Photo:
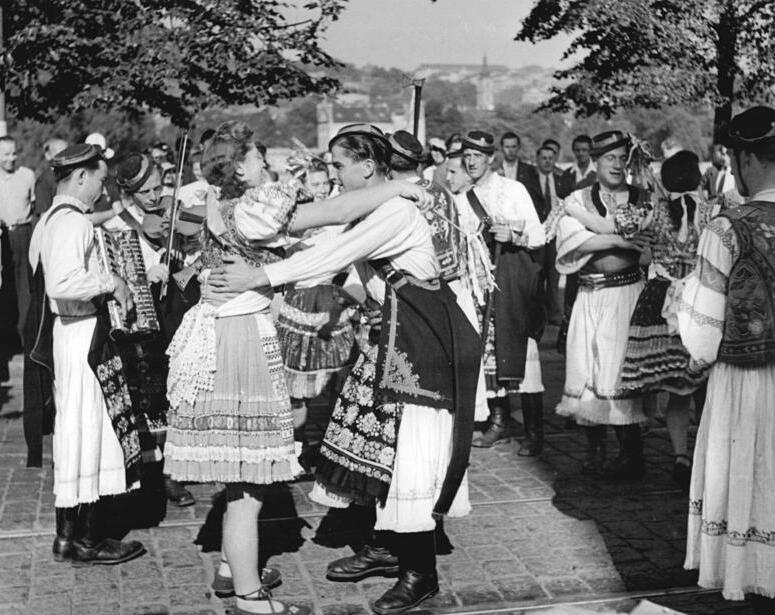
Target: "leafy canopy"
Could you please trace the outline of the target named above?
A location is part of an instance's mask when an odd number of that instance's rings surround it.
[[[346,0],[303,0],[299,3],[276,0],[15,0],[4,12],[6,54],[1,59],[8,110],[17,117],[48,121],[60,115],[92,107],[140,111],[155,110],[169,117],[177,124],[186,125],[197,112],[215,105],[246,104],[268,104],[308,93],[330,91],[338,82],[324,75],[322,70],[339,64],[319,47],[319,37],[329,22],[338,18]]]
[[[731,110],[731,104],[759,98],[775,85],[775,3],[770,0],[537,0],[515,40],[538,42],[564,33],[575,37],[562,58],[577,60],[572,66],[554,73],[558,80],[543,108],[558,111],[573,111],[582,116],[600,113],[610,117],[616,109],[632,107],[659,108],[671,105],[694,105],[702,103]]]

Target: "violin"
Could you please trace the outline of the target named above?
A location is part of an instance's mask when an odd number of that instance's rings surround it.
[[[177,209],[178,213],[174,241],[176,248],[187,255],[200,249],[200,234],[203,230],[206,214],[204,206],[195,206],[185,209],[179,201]],[[159,207],[146,212],[142,224],[142,231],[146,238],[158,249],[165,248],[169,239],[169,233],[172,197],[166,194],[160,200]]]

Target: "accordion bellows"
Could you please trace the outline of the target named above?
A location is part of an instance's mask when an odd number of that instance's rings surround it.
[[[100,267],[104,273],[112,273],[121,278],[127,284],[136,308],[124,319],[117,301],[110,299],[108,305],[111,324],[111,336],[116,337],[138,339],[152,336],[160,330],[160,326],[146,273],[139,237],[136,230],[116,231],[107,231],[98,227],[95,232]]]

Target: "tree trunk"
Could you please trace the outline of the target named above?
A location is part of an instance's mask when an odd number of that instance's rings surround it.
[[[715,108],[713,137],[715,144],[725,134],[732,116],[732,106],[734,94],[734,86],[737,69],[736,59],[739,22],[736,12],[734,0],[725,0],[720,17],[718,26],[717,53],[717,88],[719,100]]]

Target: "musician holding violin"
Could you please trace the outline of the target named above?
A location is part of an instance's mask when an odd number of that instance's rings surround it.
[[[144,374],[138,374],[133,392],[144,399],[140,401],[147,409],[149,424],[162,449],[166,438],[166,414],[168,407],[166,396],[167,359],[164,353],[186,311],[199,301],[198,260],[200,250],[199,237],[204,219],[203,208],[189,208],[177,215],[171,252],[168,258],[172,195],[162,196],[162,183],[158,168],[148,156],[140,153],[131,153],[118,164],[116,174],[124,210],[105,227],[110,230],[133,230],[137,231],[160,325],[160,332],[155,338],[133,346],[133,360],[125,363],[143,363],[146,367]],[[166,496],[169,502],[177,506],[188,506],[195,503],[193,496],[183,485],[165,475],[164,479]]]

